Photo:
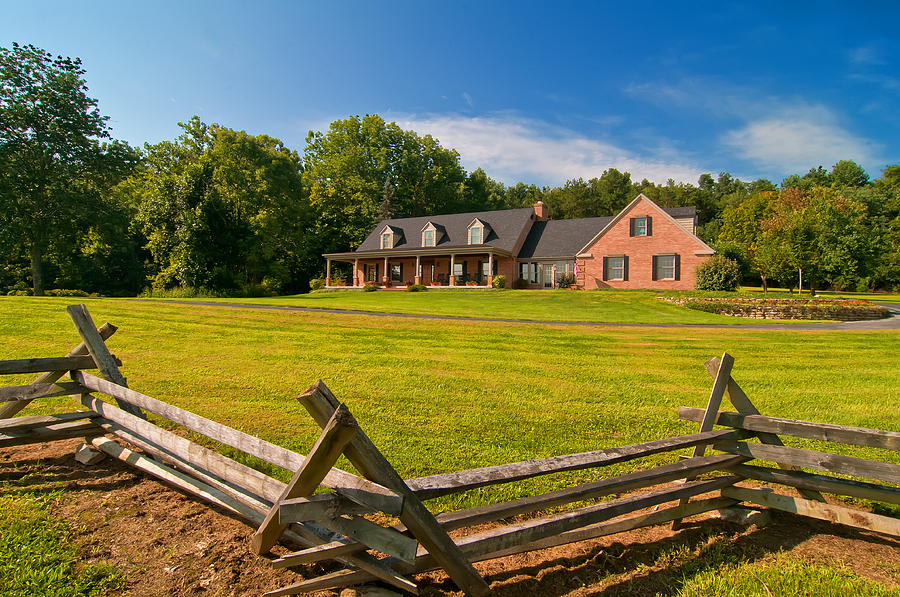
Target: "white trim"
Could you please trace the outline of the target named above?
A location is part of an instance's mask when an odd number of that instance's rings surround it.
[[[586,259],[590,258],[592,259],[593,258],[592,253],[578,253],[577,255],[576,253],[576,258]]]
[[[653,206],[660,214],[687,234],[702,246],[702,250],[711,252],[708,254],[713,254],[716,252],[697,236],[683,227],[670,215],[644,194],[640,193],[621,211],[596,235],[577,253],[585,252],[592,246],[627,214],[641,199],[645,200]]]

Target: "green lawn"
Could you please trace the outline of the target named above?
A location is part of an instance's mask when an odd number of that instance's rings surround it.
[[[772,321],[731,317],[698,311],[663,302],[657,298],[658,292],[650,290],[623,291],[619,290],[588,291],[552,290],[432,290],[416,293],[383,290],[377,292],[345,291],[317,292],[298,295],[256,298],[180,299],[185,301],[222,302],[381,312],[481,317],[495,319],[601,322],[608,323],[701,324],[766,324]]]
[[[79,547],[72,536],[73,532],[67,522],[51,515],[50,510],[53,502],[63,497],[60,492],[31,495],[26,492],[0,492],[0,594],[9,597],[80,597],[109,595],[125,587],[125,574],[106,563],[84,563],[79,555]],[[0,490],[5,489],[0,483]]]
[[[678,405],[705,407],[711,384],[702,362],[727,350],[736,358],[734,376],[764,414],[900,431],[897,407],[900,402],[900,335],[895,331],[834,332],[799,330],[745,329],[581,327],[494,322],[462,322],[270,310],[247,310],[191,305],[96,299],[85,301],[98,325],[108,320],[121,328],[107,343],[124,362],[123,370],[133,388],[295,450],[308,451],[319,431],[294,397],[320,377],[350,409],[391,462],[407,478],[459,469],[623,445],[696,431],[696,424],[679,421],[674,411]],[[64,309],[73,299],[0,297],[0,359],[62,355],[79,341]],[[439,509],[477,505],[672,461],[671,453],[595,471],[583,471],[479,490],[431,503]],[[838,452],[900,463],[900,453],[832,445]],[[73,409],[73,403],[65,397],[34,402],[23,414]],[[604,293],[548,293],[546,297],[600,296]],[[815,442],[789,440],[791,446],[819,447]],[[440,300],[474,300],[457,293]],[[711,594],[708,588],[696,587],[699,594]],[[26,383],[22,377],[4,382]]]
[[[683,328],[588,328],[507,323],[479,323],[226,308],[95,299],[86,301],[97,323],[110,320],[121,328],[108,344],[125,362],[125,373],[134,388],[295,449],[308,450],[316,434],[315,426],[293,397],[317,379],[323,379],[349,407],[405,476],[415,476],[467,467],[628,444],[690,431],[696,426],[676,419],[677,405],[704,406],[711,384],[702,362],[727,350],[736,357],[735,376],[766,414],[900,431],[895,408],[900,401],[900,334],[893,331],[834,332]],[[63,308],[72,299],[0,298],[0,333],[5,349],[0,358],[62,354],[79,340]],[[43,402],[61,408],[67,398]]]

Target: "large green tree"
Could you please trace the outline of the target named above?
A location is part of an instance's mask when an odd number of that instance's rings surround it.
[[[294,289],[305,286],[310,267],[305,230],[309,223],[309,209],[303,192],[301,161],[297,153],[288,149],[278,140],[264,135],[254,136],[214,124],[206,125],[195,116],[186,123],[179,123],[184,132],[178,139],[145,147],[146,158],[138,173],[117,187],[117,193],[131,202],[136,212],[135,224],[147,239],[146,245],[154,260],[153,285],[158,288],[187,287],[229,291],[246,291],[262,286],[271,292],[285,287]]]
[[[309,132],[304,159],[304,181],[308,189],[310,202],[317,215],[315,235],[322,251],[332,251],[353,248],[363,241],[379,217],[385,182],[393,184],[392,211],[395,218],[466,211],[463,191],[466,175],[455,150],[443,148],[438,141],[429,135],[421,136],[412,131],[405,131],[395,123],[386,123],[379,115],[367,115],[361,118],[357,116],[332,122],[327,132]]]
[[[767,191],[750,196],[745,200],[725,210],[722,215],[722,225],[718,240],[733,243],[739,247],[743,260],[749,263],[752,270],[760,277],[764,291],[768,291],[768,280],[775,272],[775,258],[777,254],[771,251],[761,253],[760,248],[763,241],[763,222],[769,218],[773,211],[772,201],[777,197],[777,193],[773,191]]]
[[[11,48],[0,48],[0,204],[0,235],[11,254],[25,253],[29,261],[34,294],[41,295],[44,290],[43,263],[48,252],[65,253],[77,245],[77,237],[90,225],[101,225],[94,217],[105,212],[98,204],[107,188],[131,168],[136,155],[124,144],[101,142],[109,137],[108,118],[100,114],[97,100],[89,97],[80,60],[53,55],[31,45],[20,46],[14,43]]]

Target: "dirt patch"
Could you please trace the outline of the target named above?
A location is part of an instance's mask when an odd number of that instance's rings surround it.
[[[73,526],[85,561],[108,561],[125,571],[129,581],[128,594],[142,596],[255,595],[301,580],[295,571],[275,570],[249,550],[250,529],[243,522],[134,471],[111,458],[89,468],[73,460],[78,440],[0,450],[0,492],[66,490],[54,512]],[[684,579],[710,566],[714,568],[728,562],[765,560],[782,549],[808,561],[843,564],[861,576],[893,586],[900,584],[900,542],[880,535],[773,512],[773,523],[763,528],[744,528],[719,521],[691,519],[676,533],[665,525],[476,564],[498,597],[517,597],[527,593],[537,597],[605,595],[676,595]],[[441,571],[417,576],[423,596],[463,595]],[[313,576],[336,568],[317,566],[295,569],[305,576]],[[496,524],[467,530],[473,533]]]

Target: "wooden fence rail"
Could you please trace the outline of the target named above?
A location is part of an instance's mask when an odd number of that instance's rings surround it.
[[[0,374],[44,373],[30,384],[0,388],[0,447],[83,437],[99,450],[178,489],[245,519],[256,531],[249,537],[252,550],[263,555],[279,541],[300,548],[269,561],[278,569],[334,559],[345,568],[270,591],[269,596],[294,594],[379,581],[414,595],[419,590],[411,575],[442,568],[467,595],[482,596],[491,589],[472,563],[671,522],[676,529],[683,520],[744,502],[900,537],[900,520],[826,502],[822,492],[900,505],[900,466],[893,463],[785,446],[780,435],[888,450],[900,450],[900,433],[762,416],[732,376],[734,361],[727,353],[705,364],[714,381],[705,409],[680,407],[679,417],[701,424],[697,433],[630,445],[451,472],[404,480],[370,439],[349,411],[320,380],[297,398],[323,431],[305,456],[128,388],[117,361],[104,343],[117,329],[109,323],[96,330],[84,305],[67,309],[84,341],[63,357],[0,361]],[[434,515],[423,501],[459,492],[575,470],[594,469],[671,452],[675,461],[542,494]],[[287,484],[146,420],[145,410],[179,426],[293,473]],[[11,418],[34,399],[71,394],[85,411]],[[452,539],[448,531],[524,515],[534,516]],[[746,485],[748,479],[798,489],[801,499]],[[345,456],[360,474],[333,468],[340,454]],[[399,518],[400,523],[376,524],[368,514]],[[752,464],[752,460],[776,462],[780,469]],[[725,412],[720,407],[727,398],[738,412]],[[691,457],[679,461],[675,453],[690,449]],[[822,474],[798,470],[800,466],[817,470]],[[541,515],[550,507],[564,510]],[[99,369],[100,377],[83,370]]]

